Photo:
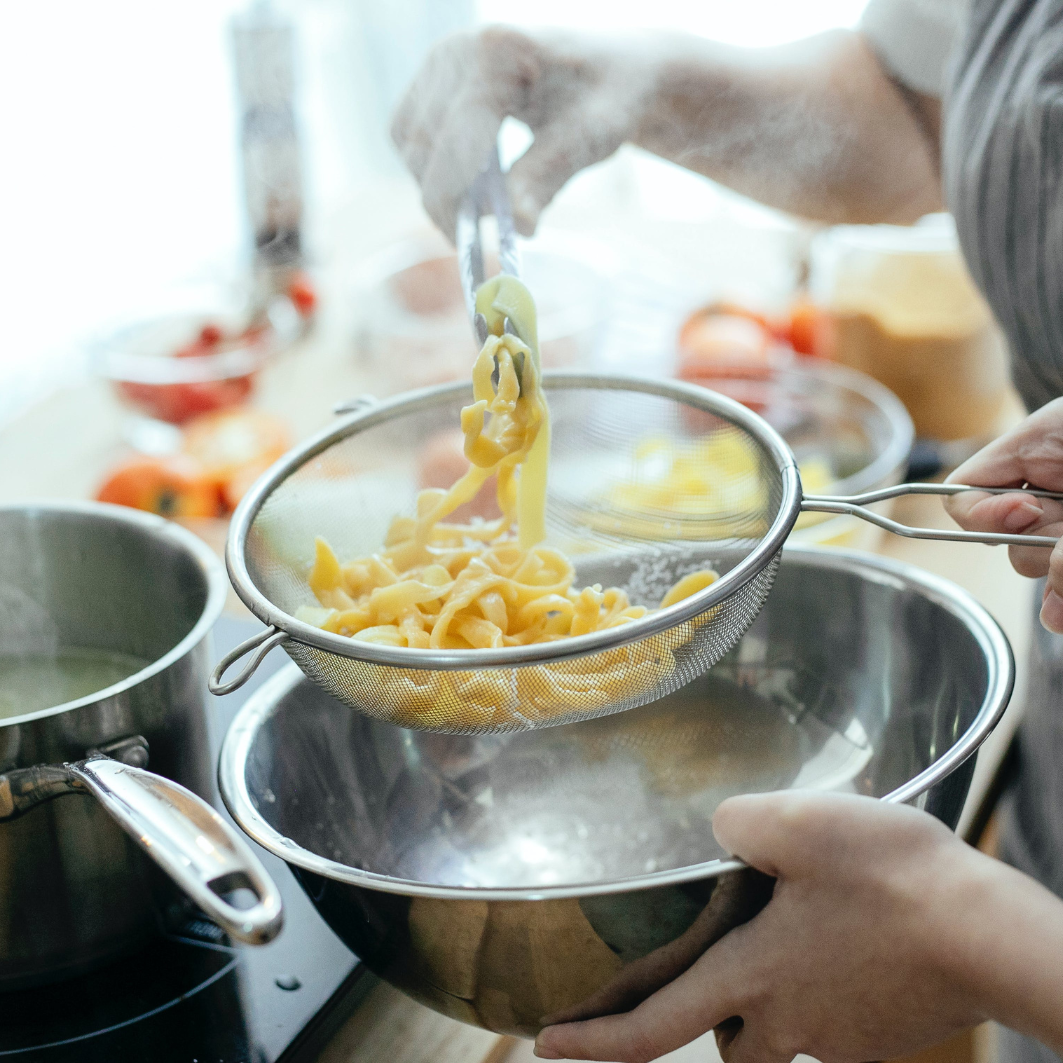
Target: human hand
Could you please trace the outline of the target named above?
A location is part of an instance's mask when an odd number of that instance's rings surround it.
[[[503,119],[510,115],[528,124],[536,139],[509,172],[507,183],[518,231],[531,236],[541,212],[565,182],[579,170],[608,157],[633,133],[652,80],[649,67],[632,44],[603,37],[553,32],[532,35],[501,26],[449,37],[432,50],[402,100],[393,119],[392,136],[407,165],[421,184],[425,208],[444,234],[453,239],[458,205],[487,159]]]
[[[672,1051],[714,1027],[724,1063],[788,1063],[797,1053],[807,1053],[826,1063],[854,1063],[909,1054],[988,1017],[967,981],[969,949],[957,926],[980,918],[974,906],[956,903],[977,893],[981,879],[1000,866],[964,844],[929,814],[867,798],[796,791],[734,798],[719,806],[713,830],[727,850],[778,880],[771,901],[757,917],[727,934],[683,974],[628,1013],[546,1028],[536,1041],[536,1054],[546,1058],[592,1059],[641,1063]]]
[[[1063,399],[1057,399],[1028,417],[1011,431],[985,447],[956,469],[946,481],[976,486],[1021,488],[1024,484],[1050,491],[1063,491]],[[1017,492],[995,495],[972,492],[951,496],[946,502],[946,509],[963,528],[976,531],[1034,534],[1057,537],[1063,534],[1063,502],[1039,498]],[[1063,547],[1058,543],[1053,550],[1035,547],[1009,547],[1009,557],[1012,565],[1019,574],[1030,577],[1048,577],[1041,613],[1041,622],[1050,631],[1063,633]]]

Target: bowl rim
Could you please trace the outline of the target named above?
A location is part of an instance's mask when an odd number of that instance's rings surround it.
[[[259,812],[247,786],[245,767],[260,726],[276,713],[285,697],[301,682],[309,682],[295,664],[283,668],[250,697],[233,720],[223,740],[218,765],[219,788],[226,807],[242,830],[261,846],[292,865],[333,880],[376,891],[414,897],[495,901],[524,901],[604,895],[656,888],[711,878],[749,866],[736,858],[720,858],[680,868],[645,873],[605,882],[574,883],[552,886],[485,888],[434,885],[361,870],[306,850],[273,828]],[[809,546],[787,546],[782,561],[854,572],[873,582],[916,590],[963,622],[984,651],[987,668],[986,694],[977,713],[960,738],[928,767],[879,800],[902,805],[919,797],[973,756],[1006,710],[1015,682],[1015,665],[1011,646],[996,620],[972,595],[954,583],[907,563],[855,551]]]
[[[885,385],[862,371],[820,358],[797,354],[784,361],[769,365],[766,380],[751,374],[747,377],[737,376],[706,377],[703,386],[713,389],[717,379],[723,383],[733,380],[770,384],[773,378],[789,378],[819,381],[852,391],[864,399],[883,415],[892,431],[892,435],[881,453],[859,471],[831,483],[830,493],[837,495],[857,495],[876,487],[890,486],[899,481],[908,461],[916,437],[914,424],[907,409],[897,395]]]
[[[167,652],[125,679],[83,697],[33,712],[0,719],[0,729],[34,722],[67,712],[114,697],[163,672],[189,652],[208,635],[222,612],[228,591],[223,566],[211,548],[195,534],[175,523],[157,515],[112,504],[90,501],[27,500],[0,504],[0,518],[9,513],[26,513],[41,512],[93,517],[105,521],[115,521],[167,540],[185,551],[199,566],[206,584],[206,596],[200,615],[190,630]]]

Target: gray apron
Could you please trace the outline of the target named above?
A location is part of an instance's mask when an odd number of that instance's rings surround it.
[[[943,165],[947,200],[956,220],[967,263],[1008,338],[1013,360],[1013,378],[1028,408],[1034,409],[1063,394],[1063,0],[973,0],[967,33],[953,67],[944,134]],[[1049,634],[1035,621],[1025,718],[1020,730],[1020,777],[1005,801],[1002,828],[1002,857],[1063,897],[1063,638]],[[1002,1035],[1002,1059],[1034,1062],[1059,1060],[1054,1052],[1009,1030]]]

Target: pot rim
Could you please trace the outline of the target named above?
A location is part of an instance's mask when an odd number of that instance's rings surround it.
[[[208,545],[191,531],[158,515],[121,506],[93,501],[26,500],[0,504],[0,513],[40,511],[86,515],[127,524],[156,536],[162,537],[185,549],[200,566],[207,583],[207,596],[200,616],[186,635],[166,653],[145,667],[117,683],[80,698],[33,712],[0,719],[0,729],[30,723],[99,702],[122,693],[163,671],[182,658],[210,632],[221,613],[228,591],[228,583],[222,563]]]
[[[574,883],[552,886],[484,888],[435,885],[368,872],[326,858],[303,848],[272,827],[256,808],[247,787],[244,768],[260,726],[275,713],[284,697],[305,677],[296,665],[290,665],[268,680],[241,708],[225,736],[220,753],[218,770],[220,793],[235,822],[256,842],[291,865],[337,881],[382,892],[439,899],[505,901],[559,899],[637,891],[714,877],[748,866],[738,859],[716,859],[680,868],[647,873],[606,882]],[[809,546],[785,547],[783,563],[789,558],[811,565],[856,573],[873,582],[915,589],[962,621],[982,648],[987,666],[987,688],[982,704],[964,734],[939,758],[913,778],[880,799],[893,803],[907,803],[923,794],[973,756],[1005,712],[1014,686],[1014,658],[1010,644],[993,616],[967,592],[954,583],[909,564],[856,551]]]

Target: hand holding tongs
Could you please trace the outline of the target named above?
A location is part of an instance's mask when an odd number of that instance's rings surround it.
[[[486,279],[480,228],[481,218],[486,214],[494,214],[498,226],[500,272],[520,278],[520,258],[512,212],[497,151],[493,149],[458,210],[455,235],[461,280],[467,308],[479,346],[486,342],[488,331],[486,317],[476,311],[476,292]],[[869,504],[911,494],[948,496],[968,491],[982,491],[989,494],[1021,492],[1037,497],[1063,501],[1063,494],[1031,488],[992,488],[956,484],[906,483],[849,497],[805,495],[801,503],[802,511],[852,515],[892,532],[910,538],[981,543],[991,545],[1054,547],[1058,539],[1048,536],[909,527],[864,507]],[[517,335],[506,317],[503,332]],[[519,380],[524,367],[521,362],[517,367]]]
[[[498,228],[500,273],[520,277],[520,256],[511,208],[497,151],[493,148],[484,168],[480,171],[458,209],[455,237],[462,285],[467,308],[478,344],[482,347],[488,336],[487,318],[476,310],[476,293],[486,279],[480,228],[481,218],[487,214],[494,214]],[[506,317],[503,332],[517,335]],[[520,363],[517,367],[519,379],[523,367]]]

